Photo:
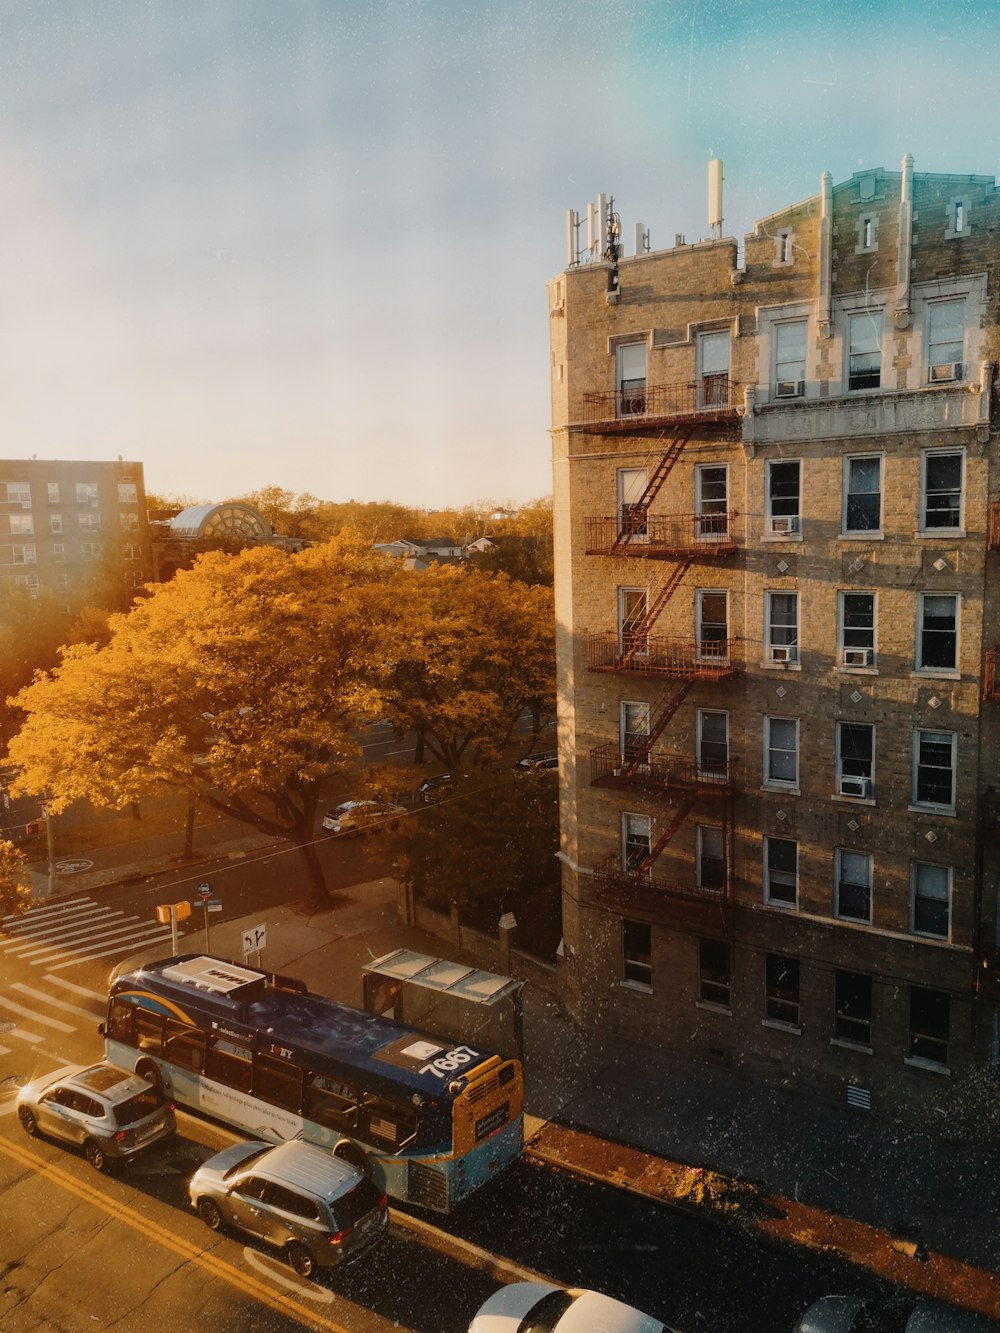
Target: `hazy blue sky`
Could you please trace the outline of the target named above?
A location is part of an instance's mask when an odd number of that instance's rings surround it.
[[[273,482],[330,499],[391,499],[427,505],[530,498],[550,490],[546,281],[565,265],[565,210],[613,193],[629,245],[637,219],[651,227],[653,248],[706,235],[706,167],[712,155],[725,160],[727,234],[743,235],[756,219],[816,192],[824,168],[839,182],[863,165],[896,168],[909,150],[919,171],[995,174],[1000,153],[1000,102],[995,95],[1000,10],[988,0],[715,0],[532,0],[390,0],[369,4],[338,0],[5,0],[0,7],[0,160],[5,244],[0,249],[0,386],[6,457],[141,458],[150,490],[217,499]]]

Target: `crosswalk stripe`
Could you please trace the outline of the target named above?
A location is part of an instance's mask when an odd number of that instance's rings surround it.
[[[7,1035],[18,1038],[33,1044],[42,1042],[44,1037],[26,1030],[15,1027],[9,1030]]]
[[[93,916],[86,921],[62,926],[57,930],[36,933],[11,944],[8,954],[19,954],[23,957],[66,940],[85,938],[90,934],[99,934],[106,924],[123,924],[123,922],[114,922],[112,918],[123,918],[123,921],[135,921],[141,919],[135,916],[127,917],[122,911]]]
[[[88,988],[72,982],[65,978],[45,973],[44,980],[60,986],[67,990],[86,998],[94,999],[100,1002],[102,1006],[108,1002],[106,993],[95,992]]]
[[[36,918],[61,912],[84,905],[92,904],[94,900],[84,898],[75,900],[71,899],[61,901],[57,903],[29,909],[23,913],[6,915],[0,918],[0,927],[5,928],[12,924],[25,923]]]
[[[59,939],[43,944],[34,943],[19,956],[23,959],[35,958],[44,953],[58,953],[64,946],[81,944],[85,947],[89,947],[89,942],[99,942],[104,939],[110,940],[123,936],[134,936],[137,932],[137,927],[133,923],[142,921],[137,917],[129,917],[119,922],[109,922],[109,928],[93,928],[79,933],[73,932],[63,932]]]
[[[0,941],[0,948],[15,952],[22,946],[22,941],[40,938],[59,930],[71,929],[91,918],[98,919],[109,910],[95,905],[83,907],[57,917],[52,917],[43,922],[32,923],[29,927],[11,926],[7,928],[7,937]]]
[[[52,970],[59,970],[71,966],[118,954],[128,953],[132,949],[137,950],[146,948],[153,944],[161,942],[165,943],[172,938],[168,929],[165,933],[153,936],[144,940],[138,938],[124,942],[115,947],[101,951],[78,955],[68,961],[54,964]],[[34,966],[47,966],[51,964],[52,959],[43,959],[32,962]]]
[[[11,1053],[10,1048],[0,1045],[0,1056],[9,1054]],[[2,1107],[0,1107],[0,1113],[2,1113]]]
[[[44,1026],[66,1033],[70,1033],[76,1030],[73,1026],[56,1019],[45,1016],[18,1004],[6,997],[0,997],[0,1009],[9,1010],[16,1014],[30,1019]]]
[[[95,1012],[53,997],[42,991],[34,989],[21,982],[13,982],[11,988],[25,994],[38,1001],[65,1012],[71,1012],[88,1019],[93,1019],[100,1016]],[[94,997],[100,1001],[102,1010],[104,1006],[103,997]]]

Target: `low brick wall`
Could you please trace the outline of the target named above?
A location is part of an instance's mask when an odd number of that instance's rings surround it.
[[[448,915],[416,901],[413,906],[413,923],[417,928],[437,936],[474,957],[476,964],[485,970],[496,971],[500,970],[500,948],[497,940],[486,933],[462,923],[456,911]],[[558,993],[558,972],[555,966],[514,946],[510,953],[510,974],[517,980],[528,982],[554,994]]]

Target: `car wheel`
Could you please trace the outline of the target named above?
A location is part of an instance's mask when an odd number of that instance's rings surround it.
[[[27,1106],[21,1106],[18,1111],[19,1119],[23,1129],[28,1135],[33,1136],[37,1135],[38,1131],[38,1125],[37,1120],[33,1112]]]
[[[84,1145],[84,1150],[87,1160],[94,1169],[100,1172],[108,1170],[108,1160],[104,1150],[96,1140],[88,1139]]]
[[[303,1242],[293,1241],[288,1244],[285,1252],[287,1261],[292,1269],[301,1277],[308,1278],[313,1275],[316,1265],[313,1254]]]
[[[213,1200],[202,1196],[197,1203],[197,1211],[200,1218],[211,1231],[218,1231],[222,1229],[224,1220],[221,1211]]]
[[[150,1060],[141,1060],[136,1067],[135,1073],[150,1083],[159,1095],[163,1097],[164,1089],[162,1075],[158,1066]]]

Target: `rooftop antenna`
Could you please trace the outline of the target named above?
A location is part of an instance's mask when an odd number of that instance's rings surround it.
[[[720,239],[722,235],[723,215],[723,164],[721,159],[711,159],[708,165],[708,222],[712,239]]]
[[[617,293],[619,289],[618,263],[622,253],[620,216],[614,211],[614,198],[599,195],[599,202],[604,260],[611,265],[608,287],[609,293]]]

